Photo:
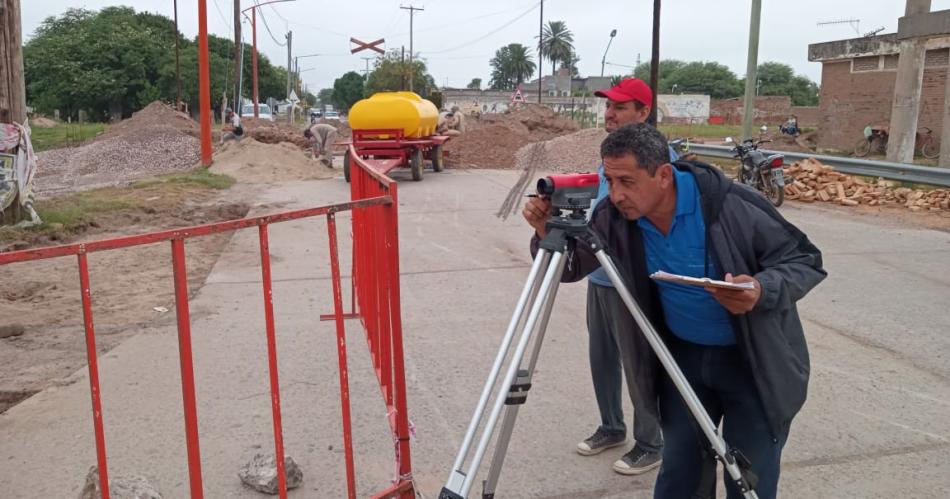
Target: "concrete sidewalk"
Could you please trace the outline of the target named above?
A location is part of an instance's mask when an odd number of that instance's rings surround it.
[[[823,250],[830,278],[800,304],[812,352],[811,396],[795,424],[786,450],[781,488],[783,497],[933,497],[950,488],[950,348],[948,303],[950,288],[950,233],[869,224],[867,219],[817,207],[792,204],[781,209]],[[518,214],[504,222],[493,215],[516,178],[516,172],[471,170],[428,174],[422,182],[400,182],[400,240],[403,310],[410,418],[415,428],[412,459],[416,483],[427,498],[436,496],[448,472],[528,270],[528,230]],[[236,470],[256,452],[273,453],[257,234],[253,229],[236,233],[205,283],[191,298],[203,472],[207,497],[250,498],[258,495],[242,488]],[[334,323],[318,321],[318,315],[332,311],[325,221],[316,219],[277,224],[270,231],[286,448],[304,469],[305,485],[290,495],[302,498],[344,497],[345,488]],[[585,284],[562,286],[527,405],[522,408],[499,487],[499,497],[651,497],[655,473],[633,478],[614,474],[609,467],[627,448],[585,458],[573,453],[574,445],[594,430],[598,420],[587,364],[584,298]],[[103,398],[111,473],[147,475],[168,498],[188,497],[175,321],[171,314],[101,358]],[[4,497],[74,497],[89,466],[95,463],[87,379],[83,369],[61,385],[42,392],[0,416],[0,494]],[[370,365],[361,329],[351,320],[347,332],[359,495],[366,496],[387,486],[393,471],[393,447],[382,401]],[[275,185],[263,192],[252,215],[345,201],[349,192],[342,179]],[[349,272],[348,219],[339,217],[344,276]]]

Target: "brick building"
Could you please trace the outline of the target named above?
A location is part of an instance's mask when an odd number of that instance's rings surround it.
[[[818,147],[822,149],[849,151],[861,137],[865,125],[889,126],[901,45],[897,33],[883,35],[821,43],[809,45],[808,60],[822,63],[821,91],[819,109]],[[942,129],[944,97],[950,56],[950,36],[927,39],[917,127],[928,127],[939,138]]]

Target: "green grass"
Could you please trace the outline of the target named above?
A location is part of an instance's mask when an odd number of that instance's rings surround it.
[[[234,178],[226,175],[212,173],[203,167],[200,167],[185,173],[180,173],[161,176],[132,183],[132,188],[139,189],[164,184],[172,184],[195,185],[221,190],[229,188],[237,181]]]
[[[85,123],[81,124],[76,123],[72,124],[61,124],[52,128],[47,128],[33,127],[31,137],[33,145],[35,151],[42,151],[59,147],[77,145],[104,132],[108,126],[101,123]]]
[[[718,138],[727,137],[739,137],[741,134],[741,126],[735,125],[712,125],[708,124],[696,125],[667,125],[659,124],[659,130],[666,135],[672,138],[699,137],[714,137]]]

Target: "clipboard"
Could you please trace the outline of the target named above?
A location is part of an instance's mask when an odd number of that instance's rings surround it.
[[[698,278],[668,273],[664,271],[658,271],[650,275],[650,279],[700,287],[712,287],[724,289],[738,290],[742,291],[756,289],[753,282],[731,283],[724,281],[711,279],[707,277],[702,278]]]

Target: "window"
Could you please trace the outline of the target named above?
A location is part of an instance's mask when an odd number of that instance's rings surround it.
[[[877,71],[880,69],[881,56],[867,56],[865,57],[855,57],[852,61],[852,72]]]
[[[898,68],[899,54],[892,54],[884,56],[883,67],[884,70],[895,70]]]
[[[950,62],[950,51],[947,49],[937,49],[935,50],[930,50],[926,51],[925,60],[925,68],[947,67]]]

